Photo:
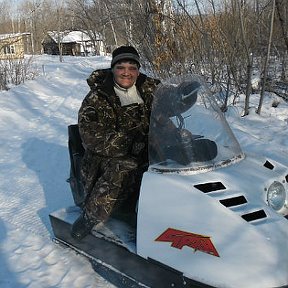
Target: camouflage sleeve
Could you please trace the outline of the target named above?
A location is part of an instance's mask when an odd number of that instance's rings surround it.
[[[124,132],[117,129],[116,116],[113,109],[106,101],[103,97],[98,97],[95,91],[89,93],[84,100],[78,114],[78,121],[80,134],[85,148],[90,150],[100,155],[110,157],[119,157],[127,155],[132,143],[132,138]]]

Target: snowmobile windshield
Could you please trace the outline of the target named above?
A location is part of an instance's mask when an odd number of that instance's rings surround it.
[[[183,77],[173,78],[165,83],[160,84],[156,91],[151,114],[149,138],[149,153],[150,171],[168,172],[191,171],[197,172],[214,169],[220,166],[228,165],[240,160],[244,157],[239,144],[231,130],[213,95],[205,82],[200,76],[193,75]]]

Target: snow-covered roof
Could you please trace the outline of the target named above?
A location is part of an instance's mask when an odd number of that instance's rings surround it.
[[[25,33],[12,33],[0,34],[0,40],[8,39],[17,37],[21,36],[30,35],[32,34],[28,32],[23,32]]]
[[[58,40],[58,36],[60,36],[60,42],[63,43],[72,43],[92,41],[88,34],[82,31],[68,31],[60,32],[60,33],[56,31],[52,31],[48,32],[48,34],[56,43]],[[96,35],[96,40],[101,40],[101,36],[98,32]]]

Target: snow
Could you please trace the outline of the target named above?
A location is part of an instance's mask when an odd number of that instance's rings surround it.
[[[49,213],[74,204],[69,186],[66,180],[69,176],[69,158],[67,146],[67,126],[76,123],[78,110],[84,97],[89,90],[86,79],[94,69],[109,67],[110,57],[64,57],[64,62],[60,63],[58,57],[44,55],[35,58],[33,63],[38,70],[39,75],[36,79],[28,81],[21,85],[12,87],[9,91],[0,92],[0,140],[0,165],[1,169],[0,180],[0,286],[4,288],[35,287],[103,287],[108,288],[115,287],[96,273],[87,259],[80,255],[53,242],[53,234],[49,219]],[[236,106],[229,107],[226,117],[242,147],[245,152],[262,154],[287,159],[288,151],[288,103],[272,94],[266,94],[261,115],[255,113],[259,100],[259,94],[251,95],[250,114],[243,118],[244,96],[238,97]],[[272,107],[274,101],[280,102],[276,108]]]
[[[62,43],[69,43],[78,42],[91,41],[91,39],[88,34],[81,31],[70,31],[68,32],[62,32],[62,34],[59,34],[63,37],[61,40]],[[50,31],[52,32],[48,32],[49,36],[57,43],[59,33],[56,31]],[[97,35],[98,40],[100,40],[102,37],[98,32]]]
[[[13,33],[1,34],[0,37],[1,40],[12,38],[26,35],[30,35],[32,33],[25,32],[27,33]]]

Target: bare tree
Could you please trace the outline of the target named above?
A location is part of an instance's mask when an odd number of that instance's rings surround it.
[[[211,0],[132,0],[63,0],[59,1],[41,0],[22,0],[22,4],[18,6],[18,12],[12,18],[10,1],[4,0],[0,4],[0,29],[3,33],[18,30],[32,33],[36,53],[41,53],[41,41],[48,31],[58,31],[58,35],[67,30],[81,30],[89,34],[95,44],[100,32],[103,36],[106,46],[110,51],[121,44],[130,44],[135,46],[140,52],[146,70],[152,72],[161,78],[189,72],[201,74],[214,84],[224,89],[229,86],[236,94],[245,91],[246,98],[244,115],[249,114],[249,97],[251,93],[251,76],[255,62],[261,70],[265,67],[269,34],[269,14],[271,10],[271,0],[225,0],[221,1]],[[276,53],[282,57],[282,68],[285,72],[285,56],[288,50],[287,25],[288,14],[287,0],[275,0],[275,6],[277,18],[274,24],[273,36],[274,42],[270,44],[271,55]],[[228,90],[223,105],[227,105]],[[59,51],[61,51],[61,45],[59,40]]]
[[[109,23],[111,27],[112,32],[115,44],[115,46],[118,46],[118,40],[116,30],[114,26],[114,25],[111,15],[110,9],[108,5],[106,4],[108,3],[104,3],[106,11],[107,11],[108,19]]]
[[[59,61],[62,62],[63,62],[63,50],[62,41],[64,37],[67,32],[67,29],[65,32],[65,0],[60,0],[62,1],[57,0],[54,2],[54,6],[56,10],[56,14],[57,32],[57,41],[59,52]]]
[[[273,0],[271,15],[270,29],[269,38],[267,49],[266,59],[264,67],[263,76],[263,80],[259,103],[256,113],[260,114],[263,102],[264,95],[266,83],[268,66],[269,62],[270,53],[272,40],[273,30],[274,24],[275,6],[275,0]]]
[[[12,33],[13,31],[13,17],[12,4],[9,0],[5,0],[0,3],[0,24],[1,22],[0,28],[0,32],[4,34],[5,33]]]
[[[282,53],[282,72],[281,77],[284,82],[287,78],[287,63],[286,59],[288,52],[288,27],[287,29],[288,23],[288,18],[287,20],[288,14],[288,5],[287,1],[283,0],[276,0],[275,3],[277,14],[279,20],[281,32],[281,37],[284,41],[286,47],[286,51]]]
[[[244,12],[246,7],[244,1],[240,0],[242,1],[237,1],[239,12],[240,25],[241,35],[244,46],[247,64],[246,88],[246,91],[245,96],[246,94],[245,101],[244,116],[249,114],[249,102],[251,91],[252,91],[251,86],[251,80],[253,64],[253,53],[250,48],[248,41],[247,33],[245,27],[245,17]]]
[[[288,22],[287,15],[288,11],[287,10],[288,8],[287,1],[283,0],[276,0],[274,4],[273,2],[273,6],[276,5],[277,14],[280,24],[282,35],[286,46],[287,52],[288,50],[288,30],[287,26]]]

